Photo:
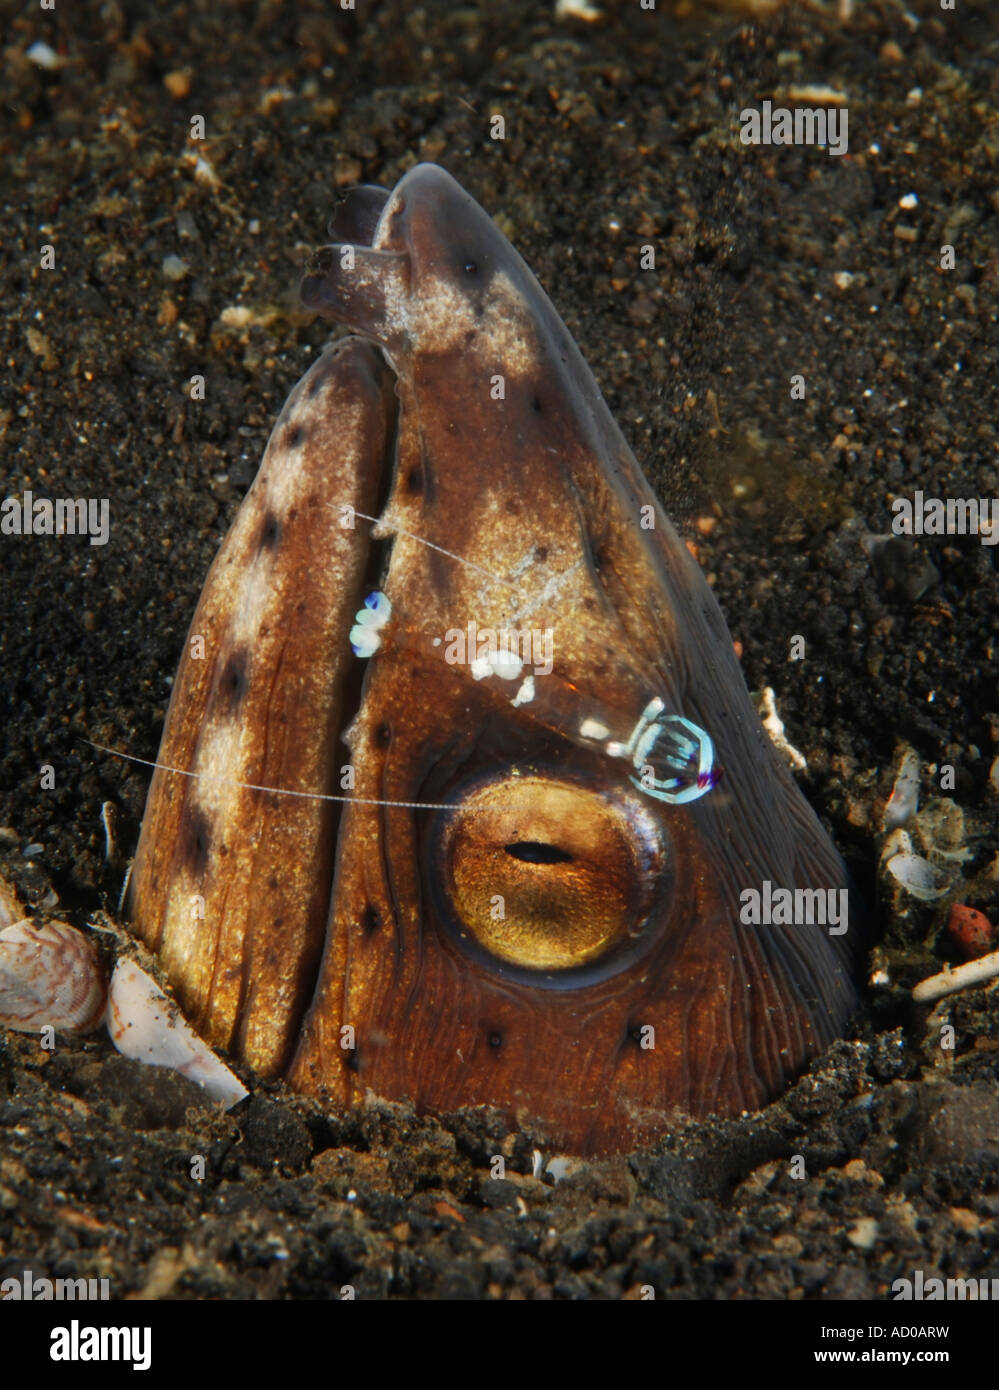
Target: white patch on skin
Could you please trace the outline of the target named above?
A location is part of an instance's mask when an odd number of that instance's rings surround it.
[[[484,679],[493,674],[493,669],[491,661],[485,657],[477,658],[470,663],[470,670],[473,677],[476,681]]]
[[[322,445],[324,437],[333,435],[339,450],[343,450],[343,440],[363,438],[365,413],[364,404],[352,404],[344,400],[342,391],[336,391],[335,378],[326,379],[314,398],[300,400],[282,423],[278,438],[266,456],[260,472],[266,472],[267,479],[261,490],[262,500],[279,519],[284,519],[292,507],[301,501],[302,476],[298,469],[289,470],[283,466],[284,458],[298,456],[304,449]],[[301,442],[292,449],[284,440],[284,432],[295,428],[303,430]],[[337,400],[337,422],[331,426],[330,380]],[[349,476],[354,457],[346,457],[340,471]]]
[[[513,581],[519,580],[522,576],[536,561],[536,547],[532,546],[513,566],[510,571],[509,578]]]
[[[295,428],[303,430],[303,441],[292,450],[281,439],[269,449],[262,470],[267,476],[255,497],[257,518],[270,513],[282,528],[292,508],[301,504],[302,478],[299,466],[286,466],[286,460],[296,459],[305,448],[322,448],[324,439],[330,432],[328,391],[320,391],[314,400],[299,402],[283,423],[282,432]],[[226,640],[233,649],[240,647],[254,648],[263,617],[273,597],[274,569],[277,551],[251,551],[252,538],[256,532],[248,527],[245,542],[234,556],[229,583],[230,611],[225,630]],[[362,437],[365,411],[359,407],[346,413],[346,421],[342,424],[343,437]]]
[[[436,284],[433,295],[419,304],[419,326],[421,340],[441,345],[439,350],[460,350],[469,332],[475,332],[479,341],[488,345],[489,360],[502,365],[502,373],[506,379],[528,376],[537,369],[537,357],[532,338],[525,330],[530,318],[525,302],[504,271],[498,271],[492,276],[481,316],[477,317],[469,298],[459,287],[443,283]]]
[[[580,558],[567,569],[551,577],[539,594],[523,603],[510,614],[506,626],[518,628],[525,625],[523,620],[544,605],[551,605],[562,596],[562,592],[585,567],[585,560]]]
[[[245,730],[238,721],[209,721],[204,725],[195,767],[198,777],[197,805],[208,820],[214,824],[220,816],[224,816],[231,803],[241,795],[241,789],[238,784],[244,769],[243,737]]]
[[[377,279],[377,288],[384,296],[384,320],[390,337],[404,336],[410,340],[411,350],[418,352],[426,345],[431,345],[435,354],[464,351],[469,334],[474,334],[477,343],[488,347],[489,361],[501,364],[498,368],[506,379],[526,377],[536,370],[537,356],[532,338],[526,330],[531,318],[527,304],[504,271],[496,271],[491,278],[481,315],[476,314],[470,297],[461,285],[447,280],[425,281],[414,295],[401,276],[389,274]]]
[[[225,639],[230,649],[247,648],[253,650],[264,612],[271,597],[273,583],[271,553],[265,552],[249,562],[232,592],[232,601],[229,620],[226,626]]]
[[[608,728],[598,721],[588,717],[581,722],[579,730],[581,736],[588,739],[599,740],[603,740],[607,738],[610,732]]]
[[[513,708],[521,705],[530,703],[535,698],[535,685],[533,676],[528,676],[521,685],[512,701]]]

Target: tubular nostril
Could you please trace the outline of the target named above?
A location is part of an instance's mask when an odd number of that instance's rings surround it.
[[[571,862],[573,857],[570,853],[554,845],[531,841],[511,843],[504,847],[506,852],[513,857],[523,862],[537,864],[553,864]]]

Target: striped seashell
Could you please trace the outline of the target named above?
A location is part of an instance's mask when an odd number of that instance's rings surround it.
[[[105,975],[95,945],[79,930],[61,921],[35,922],[26,918],[0,929],[0,1026],[24,1032],[37,1032],[48,1025],[59,1031],[89,1032],[97,1028],[104,1018],[107,992]]]

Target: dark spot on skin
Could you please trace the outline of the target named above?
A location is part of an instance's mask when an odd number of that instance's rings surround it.
[[[483,265],[478,258],[465,254],[456,258],[458,268],[463,282],[462,289],[477,320],[481,320],[483,315],[487,298],[486,289],[490,274],[489,267]]]
[[[248,687],[248,656],[245,650],[236,650],[228,659],[222,673],[219,684],[219,702],[223,712],[235,713],[242,701]]]
[[[491,1031],[488,1036],[488,1044],[491,1049],[497,1050],[502,1047],[503,1039],[502,1034],[498,1031]]]
[[[374,934],[381,926],[381,915],[373,905],[369,904],[365,907],[362,917],[362,927],[365,934],[369,936]]]
[[[626,1027],[626,1037],[628,1041],[640,1047],[642,1042],[642,1024],[633,1020],[628,1020]]]
[[[537,562],[542,563],[547,561],[549,553],[548,547],[544,546],[537,546],[535,549],[535,558]]]
[[[406,478],[406,485],[407,489],[410,493],[417,494],[423,492],[423,481],[422,472],[419,467],[414,467],[408,474]]]
[[[275,549],[280,538],[281,530],[280,524],[273,513],[268,512],[264,517],[261,527],[259,546],[261,550]]]
[[[324,375],[317,375],[309,385],[306,395],[308,399],[314,398],[321,389],[326,379]]]
[[[420,463],[419,468],[422,491],[428,504],[433,504],[437,495],[437,485],[434,467],[425,442],[421,434],[420,447]]]
[[[360,1061],[357,1048],[349,1049],[342,1053],[344,1060],[344,1064],[348,1070],[355,1072],[359,1071],[360,1065]]]
[[[391,740],[391,726],[386,722],[382,722],[376,728],[374,734],[374,739],[377,746],[383,748],[387,747]]]
[[[532,409],[539,414],[544,414],[544,408],[539,397],[535,395],[532,401]]]
[[[278,886],[278,879],[273,875],[269,876],[267,885],[270,890],[277,890]]]
[[[307,436],[307,432],[303,426],[299,425],[290,426],[285,434],[284,443],[287,448],[292,449],[297,449],[304,441]]]
[[[191,802],[184,812],[180,835],[181,856],[184,866],[193,877],[201,877],[207,869],[211,842],[210,826],[198,804]]]

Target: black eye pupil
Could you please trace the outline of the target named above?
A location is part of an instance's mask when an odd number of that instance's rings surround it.
[[[546,843],[528,841],[509,844],[504,847],[507,853],[524,863],[543,864],[554,864],[571,862],[572,855],[558,846]]]
[[[477,273],[478,267],[476,262],[470,260],[465,262],[464,267],[465,272],[469,274],[473,274]]]

